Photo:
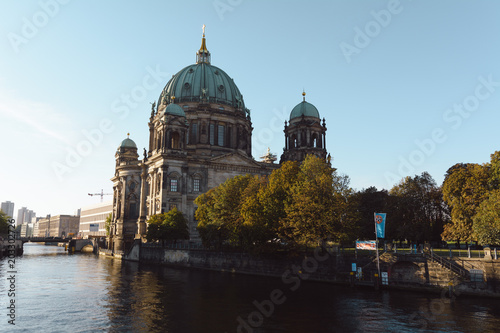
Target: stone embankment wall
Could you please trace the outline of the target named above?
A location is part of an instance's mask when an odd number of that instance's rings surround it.
[[[277,277],[289,282],[295,279],[319,281],[323,282],[366,285],[374,286],[375,280],[374,276],[378,272],[376,257],[367,255],[361,256],[341,253],[334,248],[323,249],[319,248],[312,252],[291,257],[284,254],[258,256],[245,253],[220,252],[172,249],[136,242],[130,251],[121,258],[125,260],[138,261],[143,263],[167,265],[208,270]],[[481,282],[471,282],[458,275],[420,254],[408,255],[389,253],[383,253],[380,257],[380,272],[388,272],[389,278],[389,287],[400,288],[422,288],[439,291],[452,285],[457,290],[464,293],[500,297],[500,283],[497,289],[497,283],[500,279],[500,260],[476,260],[474,268],[483,270],[485,279]],[[354,262],[362,271],[362,275],[356,276],[352,271]],[[463,266],[470,268],[467,264]]]

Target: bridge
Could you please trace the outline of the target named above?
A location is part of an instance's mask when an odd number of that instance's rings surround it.
[[[68,251],[73,252],[96,252],[98,247],[98,243],[97,239],[93,238],[89,239],[75,239],[55,237],[23,237],[18,239],[18,241],[22,241],[22,244],[29,242],[36,243],[45,243],[46,246],[52,244],[56,245],[59,243],[68,243],[67,247]]]
[[[17,239],[21,240],[24,243],[28,242],[47,243],[66,243],[70,241],[71,239],[56,237],[22,237]]]

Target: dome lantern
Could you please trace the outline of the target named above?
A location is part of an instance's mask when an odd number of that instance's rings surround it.
[[[196,55],[197,55],[196,59],[196,63],[199,64],[203,63],[210,64],[210,52],[206,49],[205,29],[206,26],[204,24],[202,30],[203,28],[202,42],[201,46]]]

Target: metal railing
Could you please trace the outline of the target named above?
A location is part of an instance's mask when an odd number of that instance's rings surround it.
[[[470,279],[470,275],[469,270],[455,262],[455,261],[447,259],[443,257],[436,255],[431,251],[430,253],[424,253],[425,257],[434,261],[438,263],[443,267],[450,270],[456,274],[466,279]]]

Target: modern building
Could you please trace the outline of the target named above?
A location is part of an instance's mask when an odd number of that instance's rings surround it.
[[[12,218],[14,217],[14,203],[9,201],[6,201],[1,203],[1,207],[0,209],[8,216]]]
[[[30,210],[25,207],[20,208],[18,211],[16,222],[17,225],[21,225],[25,223],[30,223],[32,218],[36,216],[36,213],[31,210]]]
[[[23,223],[21,226],[20,237],[33,237],[34,225],[31,223]]]
[[[86,238],[98,236],[107,237],[105,223],[106,218],[112,213],[113,209],[113,201],[108,201],[110,202],[101,203],[86,207],[80,209],[80,219],[79,234],[82,238]]]
[[[138,149],[134,141],[128,137],[123,140],[116,152],[115,174],[111,179],[113,183],[113,216],[108,245],[116,252],[123,251],[131,245],[134,239],[143,238],[146,233],[146,222],[151,215],[165,212],[175,207],[182,212],[188,221],[191,240],[199,239],[195,217],[196,206],[194,200],[201,194],[235,176],[247,174],[267,175],[280,166],[274,163],[276,157],[269,152],[263,163],[252,158],[252,124],[249,110],[246,106],[241,93],[234,81],[224,70],[211,64],[211,55],[206,46],[205,33],[196,56],[196,63],[183,68],[167,82],[158,99],[152,106],[149,118],[149,146],[143,150],[143,158],[139,160]],[[321,122],[318,110],[311,104],[305,101],[305,92],[302,102],[293,109],[290,116],[289,124],[285,123],[285,133],[286,145],[280,161],[302,161],[306,154],[313,154],[326,159],[325,121]]]

